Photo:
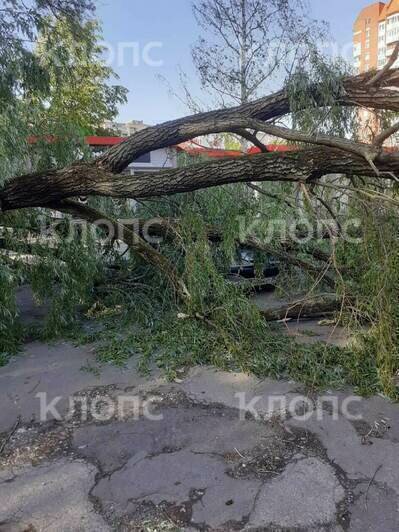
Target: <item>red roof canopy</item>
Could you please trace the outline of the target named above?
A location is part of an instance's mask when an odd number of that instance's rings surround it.
[[[237,157],[244,155],[240,150],[228,150],[208,147],[200,144],[194,141],[190,141],[174,146],[177,150],[182,151],[190,155],[197,156],[203,156],[216,159],[220,158]],[[85,144],[95,147],[108,147],[117,145],[128,139],[128,137],[110,136],[86,136],[84,139]],[[295,150],[295,146],[291,146],[282,144],[274,144],[265,146],[271,152],[283,152]],[[260,153],[259,148],[255,147],[249,148],[247,153],[251,155],[253,154]],[[56,137],[50,135],[45,137],[46,142],[52,143],[56,141]],[[30,136],[27,143],[34,144],[38,141],[38,137],[34,136]]]
[[[85,140],[85,143],[91,146],[111,146],[119,144],[124,141],[129,137],[109,136],[86,136],[84,140]]]

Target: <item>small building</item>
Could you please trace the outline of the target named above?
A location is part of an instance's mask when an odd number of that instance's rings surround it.
[[[128,137],[141,130],[148,128],[149,126],[142,121],[136,120],[132,120],[125,123],[121,122],[117,122],[106,120],[103,125],[104,129],[106,129],[115,132],[115,136]]]
[[[140,173],[145,173],[158,171],[164,169],[173,168],[177,168],[177,148],[173,147],[169,147],[167,148],[157,149],[141,156],[130,164],[125,172],[134,175]],[[112,146],[119,144],[126,140],[129,137],[117,137],[89,136],[85,138],[85,143],[90,146],[94,153],[99,155],[103,153]]]

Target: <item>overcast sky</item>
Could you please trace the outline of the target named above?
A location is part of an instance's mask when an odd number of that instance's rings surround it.
[[[199,33],[191,10],[191,0],[97,0],[98,9],[97,13],[103,24],[104,39],[108,47],[106,54],[107,59],[120,77],[120,83],[129,89],[129,103],[120,109],[120,120],[125,121],[133,119],[142,120],[146,123],[153,124],[178,117],[188,113],[178,100],[170,95],[166,84],[159,80],[159,76],[166,78],[174,88],[178,88],[178,67],[182,68],[192,80],[193,92],[198,93],[198,86],[191,62],[190,47],[197,38]],[[352,25],[360,9],[369,3],[363,0],[309,0],[312,17],[329,22],[332,36],[340,50],[350,55]]]

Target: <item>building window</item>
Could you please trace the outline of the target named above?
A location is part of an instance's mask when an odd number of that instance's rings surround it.
[[[361,48],[361,43],[355,43],[353,46],[353,54],[355,58],[360,56],[361,54],[362,49]]]
[[[141,156],[132,162],[135,163],[151,163],[151,153],[148,153]]]

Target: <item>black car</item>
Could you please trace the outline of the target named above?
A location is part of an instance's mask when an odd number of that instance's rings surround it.
[[[240,248],[237,252],[237,261],[230,266],[230,275],[237,275],[248,279],[255,278],[256,274],[255,269],[255,254],[253,250],[246,248]],[[276,277],[279,273],[278,261],[273,256],[268,256],[264,263],[262,272],[264,277]]]

